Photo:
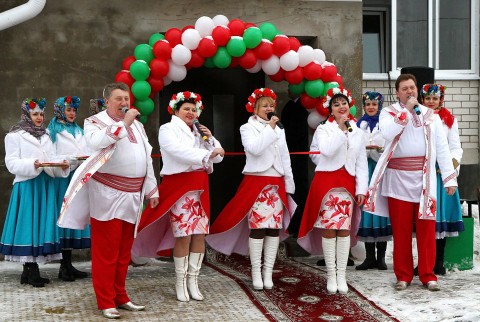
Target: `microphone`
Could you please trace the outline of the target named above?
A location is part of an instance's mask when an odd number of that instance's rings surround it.
[[[421,111],[418,105],[415,105],[413,108],[413,109],[417,115],[420,115],[421,113]],[[413,96],[409,96],[409,100],[411,98],[413,98]]]
[[[274,115],[275,117],[275,113],[274,112],[270,112],[266,114],[268,115],[267,116],[268,120],[270,120]],[[284,128],[283,124],[279,121],[277,121],[276,124],[280,129],[284,129]]]
[[[128,112],[129,108],[127,107],[122,107],[121,110],[124,114]]]
[[[348,132],[352,132],[353,130],[353,129],[350,124],[349,121],[345,121],[345,125],[347,128]]]
[[[208,137],[203,132],[200,128],[200,124],[197,119],[194,119],[193,123],[197,129],[200,135],[204,141],[208,141]]]

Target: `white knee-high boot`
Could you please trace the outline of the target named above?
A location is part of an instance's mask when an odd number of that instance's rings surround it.
[[[327,289],[328,293],[337,293],[337,287],[336,264],[336,246],[337,242],[336,238],[328,238],[322,237],[322,247],[324,255],[325,262],[327,270]]]
[[[198,286],[198,279],[199,273],[204,256],[204,253],[189,253],[189,262],[187,274],[187,285],[189,293],[191,298],[195,300],[202,301],[204,298],[200,292]]]
[[[263,276],[263,287],[266,289],[272,289],[273,287],[272,274],[274,265],[276,258],[277,252],[279,245],[279,237],[274,237],[266,236],[264,239],[264,255]]]
[[[261,273],[261,258],[264,240],[260,239],[249,238],[249,249],[251,265],[251,270],[252,280],[253,286],[255,290],[263,290],[263,283]]]
[[[348,286],[346,280],[346,270],[348,259],[350,247],[350,236],[345,237],[337,237],[337,281],[338,289],[339,293],[344,294],[348,293]]]
[[[177,300],[184,302],[189,302],[189,295],[188,293],[186,279],[188,267],[188,256],[183,257],[174,257],[175,270],[176,276],[176,288]]]

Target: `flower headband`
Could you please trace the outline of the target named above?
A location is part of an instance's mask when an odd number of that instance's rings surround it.
[[[75,108],[76,110],[79,108],[80,104],[80,98],[76,96],[68,96],[64,97],[61,97],[56,100],[54,104],[54,108],[57,109],[62,109],[63,112],[67,107]]]
[[[23,101],[22,105],[22,109],[29,113],[38,112],[43,112],[44,109],[46,105],[46,99],[44,98],[27,98]]]
[[[105,102],[103,98],[99,98],[97,99],[90,99],[90,105],[89,112],[90,110],[90,115],[93,115],[98,113],[107,109]]]
[[[204,108],[200,95],[196,93],[188,91],[184,91],[173,95],[169,103],[168,110],[169,114],[174,114],[174,112],[178,107],[178,103],[187,101],[192,100],[195,102],[196,110],[197,110],[197,114],[199,117]]]
[[[246,104],[246,108],[248,112],[253,113],[256,101],[262,97],[269,97],[273,99],[276,106],[276,99],[277,97],[273,90],[269,88],[261,88],[257,89],[250,95],[248,99],[248,103]]]
[[[351,108],[354,104],[354,100],[349,90],[342,87],[333,87],[335,88],[330,88],[327,92],[323,100],[323,107],[326,108],[330,108],[331,100],[332,102],[333,97],[340,95],[345,97],[346,98]]]
[[[379,93],[374,91],[366,91],[363,95],[362,99],[363,103],[363,106],[365,106],[366,102],[369,101],[377,101],[378,103],[378,110],[379,112],[382,108],[384,100],[383,96]]]
[[[435,95],[443,99],[445,92],[446,87],[444,85],[438,84],[426,84],[422,86],[421,94],[422,96],[426,96]]]

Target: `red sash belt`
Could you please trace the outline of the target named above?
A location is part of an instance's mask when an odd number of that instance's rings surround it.
[[[409,171],[418,171],[423,169],[424,161],[425,163],[425,159],[424,155],[419,157],[412,157],[396,158],[392,158],[388,163],[387,168],[398,170]]]
[[[106,173],[103,173],[96,171],[91,178],[111,188],[122,191],[127,192],[137,192],[141,191],[145,177],[134,178],[119,176]]]

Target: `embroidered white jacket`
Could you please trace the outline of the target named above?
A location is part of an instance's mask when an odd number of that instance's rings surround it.
[[[385,144],[385,140],[380,132],[379,123],[374,127],[373,131],[370,131],[370,128],[368,126],[368,122],[362,121],[360,125],[360,129],[364,130],[364,137],[366,146],[373,145],[381,147],[384,147]],[[367,149],[367,157],[374,161],[378,161],[380,157],[381,153],[377,150],[373,149]]]

